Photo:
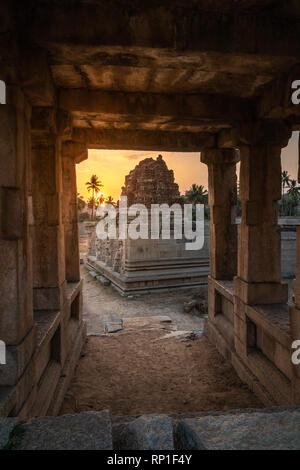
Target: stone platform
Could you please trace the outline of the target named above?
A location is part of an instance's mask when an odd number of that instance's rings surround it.
[[[167,289],[196,287],[200,285],[206,285],[209,272],[209,222],[205,221],[204,247],[200,250],[185,250],[186,239],[178,240],[173,239],[165,240],[141,240],[124,240],[120,241],[112,240],[104,241],[96,240],[95,229],[95,223],[89,223],[89,247],[87,257],[87,265],[97,271],[100,275],[109,280],[116,289],[122,294],[128,295],[139,292]]]

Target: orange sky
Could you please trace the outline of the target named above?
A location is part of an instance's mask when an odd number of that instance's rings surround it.
[[[96,174],[102,182],[104,186],[102,190],[105,196],[111,195],[116,200],[118,199],[124,182],[125,176],[143,159],[149,157],[156,158],[159,152],[145,152],[117,150],[89,150],[89,159],[77,165],[77,190],[86,200],[89,196],[85,184],[90,178],[92,174]],[[200,162],[200,153],[187,153],[161,152],[169,168],[174,170],[175,180],[179,185],[180,192],[183,193],[194,183],[201,184],[207,188],[207,167]],[[282,169],[287,170],[290,174],[292,178],[297,179],[297,169],[298,149],[297,145],[298,133],[295,132],[292,137],[287,148],[283,149],[282,154]]]
[[[159,152],[145,152],[117,150],[89,150],[89,159],[77,165],[77,190],[86,200],[89,196],[84,183],[95,173],[103,183],[103,192],[105,196],[111,195],[116,201],[119,197],[121,192],[121,188],[124,184],[125,176],[142,160],[149,157],[156,158]],[[193,182],[207,186],[207,168],[205,164],[200,163],[200,153],[187,153],[161,152],[162,155],[169,169],[174,169],[175,180],[179,185],[181,193],[190,187]]]

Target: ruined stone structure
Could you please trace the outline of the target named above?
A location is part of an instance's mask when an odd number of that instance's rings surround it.
[[[165,203],[170,205],[182,202],[179,191],[178,185],[175,183],[173,170],[168,170],[167,166],[161,155],[159,155],[156,160],[149,158],[142,160],[125,178],[125,185],[122,189],[122,196],[127,196],[127,200],[128,206],[135,204],[144,204],[147,208],[151,208],[151,204],[160,204]]]
[[[209,280],[209,338],[232,363],[241,377],[267,403],[300,403],[300,367],[291,363],[292,341],[300,338],[300,230],[297,231],[297,272],[294,284],[294,305],[287,306],[287,289],[280,279],[280,237],[277,222],[277,203],[280,198],[280,154],[293,131],[300,129],[300,107],[291,103],[291,82],[300,79],[300,7],[297,1],[259,0],[196,0],[136,1],[120,0],[17,2],[3,0],[0,5],[0,79],[6,83],[6,104],[0,104],[0,338],[7,346],[7,365],[0,365],[0,415],[28,415],[56,414],[83,342],[84,330],[81,319],[81,291],[77,242],[75,164],[87,157],[87,148],[132,149],[158,151],[200,151],[202,161],[208,165],[211,214],[211,274]],[[237,152],[239,148],[241,163],[240,193],[243,213],[239,234],[232,222]]]
[[[123,294],[129,294],[161,289],[194,287],[207,283],[207,277],[209,273],[208,233],[208,222],[206,226],[204,247],[200,250],[186,250],[185,245],[187,241],[183,235],[182,239],[174,239],[174,233],[171,214],[171,230],[170,239],[151,239],[151,220],[150,216],[151,204],[183,204],[183,199],[180,195],[178,186],[174,181],[174,175],[173,170],[169,170],[161,155],[156,160],[149,158],[142,160],[125,178],[125,185],[122,189],[122,196],[127,196],[127,208],[134,204],[144,204],[149,210],[148,228],[149,238],[134,240],[99,240],[95,234],[96,223],[87,223],[88,239],[88,264],[108,279],[117,290]],[[181,232],[184,233],[184,226]]]

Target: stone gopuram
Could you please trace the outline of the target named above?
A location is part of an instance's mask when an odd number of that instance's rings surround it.
[[[125,240],[99,240],[96,236],[96,223],[88,225],[89,243],[88,264],[94,268],[107,278],[118,291],[126,295],[136,292],[142,292],[150,290],[160,290],[166,288],[179,288],[192,287],[207,283],[207,277],[209,273],[209,263],[208,240],[209,235],[208,224],[206,226],[204,247],[200,250],[193,250],[189,251],[185,249],[186,238],[174,239],[171,213],[171,239],[151,239],[151,233],[147,239],[132,240],[129,238]],[[156,160],[149,158],[142,160],[125,178],[125,184],[122,189],[122,196],[127,196],[127,208],[133,204],[143,204],[150,210],[152,204],[183,204],[183,199],[180,195],[178,185],[174,180],[174,171],[169,169],[160,154]],[[149,218],[148,226],[150,231],[151,223]]]
[[[182,199],[180,196],[178,184],[174,180],[174,174],[173,170],[169,170],[162,156],[160,154],[155,161],[153,158],[147,158],[141,161],[125,178],[125,185],[122,189],[122,196],[127,196],[128,206],[137,203],[143,204],[149,209],[153,203],[159,204],[166,203],[170,205],[174,203],[181,203]]]

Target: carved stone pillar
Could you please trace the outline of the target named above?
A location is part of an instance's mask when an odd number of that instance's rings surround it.
[[[272,127],[261,128],[258,123],[257,128],[252,128],[250,133],[241,140],[240,149],[241,158],[240,177],[240,197],[242,204],[242,218],[239,231],[238,260],[238,273],[235,282],[235,295],[247,304],[282,303],[286,302],[288,293],[286,285],[281,284],[281,240],[280,229],[278,225],[278,201],[281,197],[281,148],[287,145],[290,132],[284,125],[275,127],[272,132]]]
[[[220,280],[232,280],[236,274],[237,264],[237,228],[235,222],[236,188],[236,164],[239,160],[239,153],[233,149],[210,149],[201,153],[201,161],[208,165],[208,181],[209,193],[210,215],[210,270],[212,278]]]
[[[248,305],[263,304],[275,304],[286,303],[288,296],[288,286],[281,283],[281,235],[278,223],[278,201],[281,197],[281,148],[286,146],[291,133],[290,129],[283,123],[277,122],[259,123],[253,124],[240,130],[240,140],[239,144],[241,157],[240,176],[240,197],[242,205],[242,217],[238,239],[238,272],[234,282],[234,308],[235,348],[238,355],[247,361],[248,352],[253,348],[257,348],[257,325],[250,321],[247,314]]]
[[[62,161],[63,197],[63,217],[64,229],[65,251],[66,275],[67,282],[80,282],[80,262],[79,245],[78,222],[77,199],[76,170],[76,159],[78,162],[79,153],[86,153],[86,149],[83,149],[72,142],[63,142]]]

